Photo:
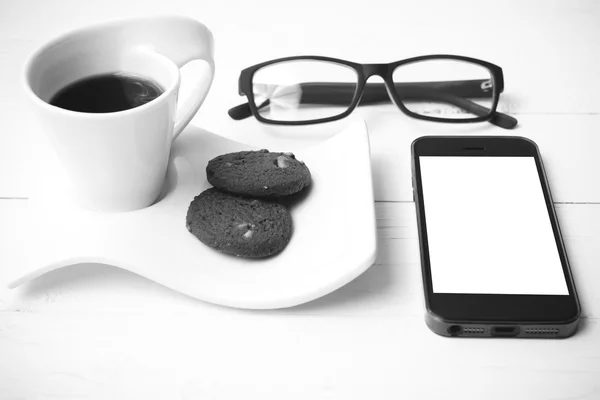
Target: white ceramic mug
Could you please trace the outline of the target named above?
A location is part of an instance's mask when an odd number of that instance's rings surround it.
[[[25,66],[24,86],[36,114],[71,182],[80,204],[87,208],[103,211],[125,211],[143,208],[152,204],[160,194],[165,176],[172,142],[191,120],[203,102],[210,88],[214,76],[213,41],[211,32],[200,22],[184,17],[154,17],[140,19],[120,20],[93,26],[68,33],[46,44],[30,57]],[[86,113],[70,111],[49,104],[50,99],[61,89],[78,80],[95,75],[119,72],[148,78],[159,84],[165,90],[160,96],[146,104],[127,110],[109,113]],[[191,60],[204,60],[207,66],[187,102],[177,107],[180,78],[179,68]]]

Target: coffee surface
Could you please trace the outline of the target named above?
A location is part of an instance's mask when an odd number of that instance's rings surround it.
[[[143,105],[155,99],[163,93],[163,89],[155,82],[141,77],[116,73],[91,76],[74,82],[65,87],[52,97],[49,103],[55,106],[72,111],[91,113],[105,113],[123,111]]]

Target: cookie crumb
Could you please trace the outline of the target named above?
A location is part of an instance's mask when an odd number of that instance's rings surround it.
[[[277,159],[277,166],[280,168],[287,168],[289,165],[289,160],[287,157],[283,156],[278,156]]]

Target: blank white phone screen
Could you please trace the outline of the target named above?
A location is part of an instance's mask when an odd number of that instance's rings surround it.
[[[568,290],[534,158],[530,157],[483,157],[419,156],[433,291],[437,293],[562,295],[568,295]]]

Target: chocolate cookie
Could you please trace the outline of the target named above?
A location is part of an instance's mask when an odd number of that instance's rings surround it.
[[[257,151],[244,151],[222,155],[209,161],[206,170],[208,180],[213,186],[226,191],[244,196],[265,197],[285,196],[299,192],[311,183],[311,175],[309,169],[303,162],[296,159],[293,153],[270,152],[265,150]]]
[[[283,205],[268,201],[243,197],[223,192],[215,188],[209,188],[194,198],[190,205],[187,213],[186,224],[187,229],[203,243],[224,253],[251,258],[260,258],[270,256],[282,250],[290,240],[292,232],[292,219],[288,211]]]

